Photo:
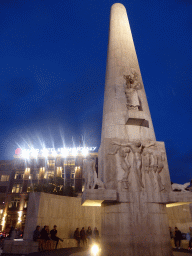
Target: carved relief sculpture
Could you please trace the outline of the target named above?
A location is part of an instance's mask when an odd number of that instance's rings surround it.
[[[115,142],[113,142],[113,144],[122,146],[123,147],[129,147],[131,150],[134,156],[134,164],[137,178],[140,185],[140,187],[144,188],[144,185],[142,181],[142,170],[141,172],[142,164],[142,155],[141,157],[144,148],[147,147],[153,146],[154,144],[155,143],[150,143],[147,145],[142,145],[141,142],[135,142],[123,144]]]
[[[121,168],[122,168],[124,172],[123,176],[120,181],[122,183],[122,187],[125,189],[128,189],[129,184],[128,177],[129,179],[130,170],[131,166],[128,159],[130,151],[131,151],[129,147],[124,147],[124,148],[118,145],[118,147],[114,148],[116,149],[108,154],[113,155],[114,155],[118,153],[119,159],[120,157],[120,162]],[[118,144],[114,143],[112,143],[116,145]]]
[[[164,167],[164,163],[165,159],[163,151],[162,153],[155,145],[155,147],[149,148],[145,148],[143,152],[143,164],[144,170],[148,173],[152,173],[155,180],[158,191],[160,191],[164,190],[164,186],[162,183],[161,177],[160,174],[162,171]]]
[[[131,110],[139,110],[140,103],[139,101],[138,92],[136,92],[142,88],[142,87],[141,83],[138,80],[138,73],[133,69],[131,69],[131,74],[129,75],[125,75],[123,76],[126,81],[125,93],[127,101],[127,108]]]

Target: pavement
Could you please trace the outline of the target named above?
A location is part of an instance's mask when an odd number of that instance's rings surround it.
[[[47,251],[41,252],[31,253],[27,255],[29,256],[70,256],[88,256],[91,254],[88,251],[83,248],[79,247],[81,248],[64,248],[51,251]],[[188,250],[184,249],[179,249],[181,250],[175,249],[173,249],[173,255],[176,256],[192,256],[192,251],[189,252]]]

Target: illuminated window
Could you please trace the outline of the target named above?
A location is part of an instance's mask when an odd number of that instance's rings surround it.
[[[31,186],[28,186],[27,189],[27,193],[31,192],[32,190]]]
[[[37,179],[43,179],[45,175],[45,167],[41,167],[39,170],[39,174],[37,174]]]
[[[48,160],[47,162],[48,168],[54,168],[55,166],[55,160]]]
[[[1,181],[9,181],[9,175],[1,175]]]
[[[49,178],[47,179],[52,178],[54,177],[54,172],[47,172],[47,174],[46,178]]]
[[[24,204],[23,208],[26,209],[28,205],[28,201],[25,201]]]
[[[0,214],[4,213],[3,212],[3,209],[0,209]]]
[[[22,184],[14,184],[14,185],[12,189],[12,193],[21,193],[22,191]]]
[[[12,201],[10,202],[8,207],[11,209],[18,209],[20,204],[20,198],[16,197],[14,197],[10,200]]]
[[[14,178],[18,180],[19,180],[23,179],[24,175],[22,172],[17,172],[16,171],[15,176]]]
[[[57,167],[57,176],[60,176],[61,178],[62,172],[62,167]]]
[[[26,168],[25,171],[25,172],[30,173],[30,168]]]

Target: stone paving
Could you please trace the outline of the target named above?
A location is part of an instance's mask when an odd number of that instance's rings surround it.
[[[66,249],[60,249],[48,252],[49,251],[44,252],[32,253],[27,256],[88,256],[91,254],[86,250],[83,249],[85,248],[68,248]],[[192,256],[192,251],[190,252],[187,250],[182,249],[180,250],[175,250],[174,248],[173,255],[176,256]]]

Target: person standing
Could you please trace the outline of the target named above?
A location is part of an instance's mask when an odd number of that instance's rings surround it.
[[[86,235],[89,241],[89,245],[92,241],[92,231],[90,226],[89,226],[86,232]]]
[[[180,230],[176,227],[175,228],[175,235],[174,233],[175,247],[179,249],[180,249],[181,239],[182,241],[182,235]]]
[[[74,233],[74,239],[78,240],[77,241],[78,247],[80,247],[80,235],[79,228],[76,228],[75,232]]]
[[[54,225],[52,230],[50,231],[51,239],[54,241],[56,241],[56,245],[55,249],[57,249],[57,247],[59,240],[63,242],[63,240],[61,238],[57,237],[57,229],[56,231],[57,226],[55,225]]]
[[[86,245],[86,235],[84,227],[83,226],[80,232],[80,237],[83,242],[83,247],[85,243]]]
[[[95,227],[93,232],[95,240],[96,240],[97,243],[99,239],[99,232],[97,228],[98,227]]]
[[[41,241],[40,237],[41,238],[40,228],[39,224],[37,227],[36,225],[36,228],[33,233],[33,241],[38,242],[38,250],[41,251],[42,247],[41,249],[42,245]]]
[[[189,232],[190,230],[189,234],[190,236],[189,245],[189,250],[191,250],[192,248],[192,227],[189,227]]]

